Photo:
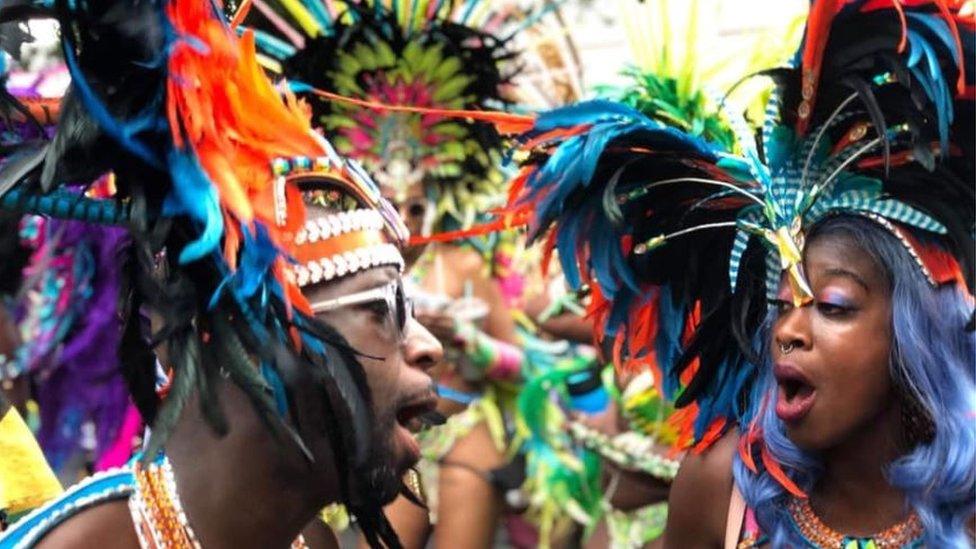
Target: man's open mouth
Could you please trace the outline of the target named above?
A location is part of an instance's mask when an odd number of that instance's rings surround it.
[[[415,433],[427,427],[443,424],[446,418],[436,410],[436,398],[433,394],[423,398],[412,401],[401,407],[397,412],[396,417],[397,423],[410,431]]]

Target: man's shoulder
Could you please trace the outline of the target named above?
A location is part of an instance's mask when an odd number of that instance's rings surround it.
[[[84,547],[96,547],[100,549],[140,549],[140,544],[131,519],[126,498],[105,501],[82,510],[47,533],[36,545],[37,549],[44,549]]]
[[[139,546],[128,514],[127,500],[133,489],[133,477],[129,469],[117,469],[94,475],[69,488],[65,493],[19,520],[0,536],[0,549],[16,549],[30,547],[76,547],[87,546],[109,549]],[[127,544],[129,536],[134,545]]]

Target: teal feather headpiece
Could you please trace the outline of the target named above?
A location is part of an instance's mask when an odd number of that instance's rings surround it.
[[[973,191],[973,90],[967,69],[972,66],[974,41],[972,17],[925,2],[907,6],[891,1],[815,1],[796,66],[764,71],[776,84],[762,124],[756,129],[735,113],[724,114],[735,146],[619,104],[597,100],[542,114],[520,138],[527,159],[512,189],[511,213],[530,217],[530,233],[557,250],[570,285],[590,288],[600,331],[622,363],[657,369],[664,394],[685,410],[683,444],[712,441],[730,421],[742,420],[746,391],[755,373],[752,340],[767,312],[766,296],[775,290],[784,271],[800,302],[811,297],[801,264],[805,234],[818,222],[832,215],[863,215],[885,226],[905,243],[932,284],[965,279],[972,288],[974,202]]]

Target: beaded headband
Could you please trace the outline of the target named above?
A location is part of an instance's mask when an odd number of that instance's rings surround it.
[[[306,208],[306,222],[291,235],[291,254],[295,263],[289,275],[299,287],[325,282],[371,268],[385,266],[395,266],[401,273],[405,265],[400,250],[409,235],[400,217],[390,203],[381,197],[378,187],[359,165],[338,155],[325,139],[320,139],[327,155],[315,158],[303,156],[273,159],[272,168],[275,177],[275,214],[278,225],[286,224],[287,202],[286,189],[291,187],[302,190],[307,203],[324,191],[330,209],[345,209],[344,199],[355,204],[351,210],[319,214]]]
[[[298,264],[294,267],[295,281],[299,287],[325,282],[371,268],[383,266],[396,266],[401,273],[405,263],[398,246],[390,242],[384,231],[384,219],[375,209],[358,209],[352,211],[326,215],[308,220],[296,234],[294,256]]]

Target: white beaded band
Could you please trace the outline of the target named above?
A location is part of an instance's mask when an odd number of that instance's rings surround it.
[[[384,219],[378,211],[371,209],[360,209],[352,211],[331,214],[307,220],[305,224],[295,235],[295,245],[308,244],[342,235],[350,232],[366,230],[380,231],[384,230]]]
[[[383,243],[370,246],[363,247],[299,265],[294,266],[295,283],[300,287],[325,282],[371,268],[385,266],[396,266],[401,273],[404,267],[404,260],[397,245],[387,243]]]

